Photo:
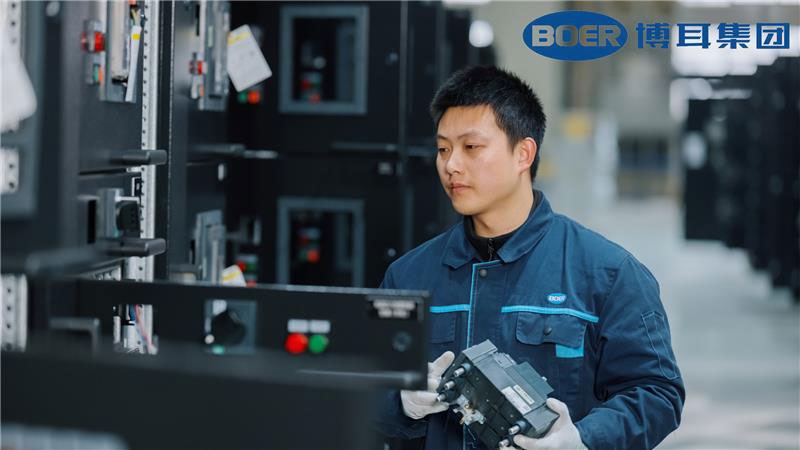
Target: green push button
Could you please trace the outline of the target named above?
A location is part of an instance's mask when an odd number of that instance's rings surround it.
[[[213,345],[211,348],[211,353],[217,355],[221,355],[225,354],[225,347],[221,345]]]
[[[329,339],[324,335],[315,334],[310,337],[308,346],[309,350],[312,354],[319,354],[325,351],[329,343]]]
[[[238,93],[237,98],[238,102],[241,104],[247,103],[247,91],[243,91]]]

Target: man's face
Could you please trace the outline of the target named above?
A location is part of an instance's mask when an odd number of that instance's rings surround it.
[[[462,215],[480,215],[502,206],[520,186],[522,171],[517,161],[517,151],[512,152],[508,139],[504,131],[497,126],[493,110],[488,106],[471,106],[469,107],[451,107],[446,110],[439,123],[437,133],[437,168],[440,180],[456,211]]]

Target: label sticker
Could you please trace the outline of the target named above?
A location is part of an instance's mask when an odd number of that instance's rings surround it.
[[[259,47],[248,25],[242,25],[229,33],[228,40],[228,47],[227,68],[229,76],[236,90],[240,92],[272,76],[272,72]]]
[[[325,334],[330,333],[331,325],[330,321],[326,320],[311,320],[309,326],[309,332],[316,334]]]
[[[139,51],[142,26],[136,25],[131,28],[131,32],[129,44],[129,72],[125,94],[125,102],[134,102],[134,93],[136,86],[138,71]]]
[[[226,268],[222,271],[222,285],[229,286],[246,286],[246,282],[244,277],[239,266],[237,265],[233,265]]]
[[[501,390],[501,391],[508,400],[518,409],[520,413],[524,415],[531,411],[532,409],[515,390],[510,386],[509,386]]]
[[[290,333],[300,333],[304,334],[310,332],[310,321],[305,319],[297,319],[293,318],[288,320],[287,325],[287,331]]]
[[[531,405],[535,403],[534,399],[529,396],[527,392],[526,392],[518,385],[514,385],[513,388],[529,405]]]
[[[11,37],[5,26],[6,20],[1,20],[0,25],[0,54],[2,65],[3,81],[0,87],[0,98],[2,98],[2,114],[0,118],[0,127],[3,133],[17,129],[20,121],[32,115],[37,110],[37,102],[33,86],[23,61],[18,50],[15,50],[11,43]]]
[[[418,302],[408,299],[408,300],[397,298],[385,298],[375,297],[369,299],[369,310],[368,315],[373,318],[386,319],[418,320]]]

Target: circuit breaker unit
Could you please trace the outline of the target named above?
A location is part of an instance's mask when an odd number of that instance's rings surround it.
[[[554,389],[526,362],[518,365],[509,355],[499,352],[491,341],[487,340],[463,351],[444,374],[437,390],[439,400],[449,403],[453,411],[462,415],[462,422],[489,448],[513,445],[513,436],[519,434],[534,438],[545,435],[559,415],[546,406],[546,398]]]

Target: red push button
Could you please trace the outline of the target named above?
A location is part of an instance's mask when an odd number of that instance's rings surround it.
[[[301,333],[290,333],[285,342],[285,347],[288,352],[294,354],[299,354],[304,352],[307,350],[309,341],[305,335]]]
[[[85,50],[92,53],[105,51],[105,42],[103,33],[95,31],[87,35],[87,32],[82,32],[80,39],[81,43],[81,47]]]
[[[104,37],[103,33],[98,32],[94,32],[94,52],[101,52],[105,50],[105,44]]]
[[[204,73],[204,69],[203,60],[195,59],[191,61],[190,60],[189,69],[190,73],[194,75],[203,75]]]
[[[247,96],[247,100],[249,104],[258,104],[261,100],[261,93],[257,90],[252,90],[248,92]]]

